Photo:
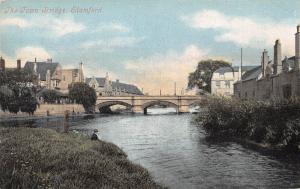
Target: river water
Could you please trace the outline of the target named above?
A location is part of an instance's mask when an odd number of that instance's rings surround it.
[[[129,159],[139,164],[148,169],[156,181],[171,188],[300,188],[300,160],[293,156],[280,156],[247,148],[232,142],[214,142],[206,140],[204,130],[192,122],[192,114],[184,114],[180,115],[172,114],[160,115],[169,112],[165,109],[159,111],[151,109],[147,112],[153,115],[128,115],[106,116],[93,119],[81,119],[70,122],[70,129],[89,133],[94,129],[99,129],[99,137],[103,140],[114,143],[124,150],[128,155]],[[57,125],[61,123],[57,121],[51,124]],[[49,127],[51,123],[47,123]]]

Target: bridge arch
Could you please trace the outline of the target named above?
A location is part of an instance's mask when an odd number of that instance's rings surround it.
[[[112,106],[117,105],[121,105],[131,109],[132,107],[132,105],[126,102],[122,101],[121,101],[115,100],[117,101],[107,101],[99,103],[96,105],[96,109],[98,109],[101,113],[101,110],[106,110]]]
[[[144,112],[144,114],[147,114],[147,108],[152,107],[150,106],[161,105],[169,107],[175,108],[176,112],[177,110],[178,112],[179,106],[173,102],[164,100],[152,100],[154,101],[149,101],[143,104],[141,105],[143,106],[141,106]]]

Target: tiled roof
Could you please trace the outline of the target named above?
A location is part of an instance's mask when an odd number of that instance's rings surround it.
[[[46,80],[47,69],[48,70],[50,70],[51,77],[52,76],[56,69],[59,65],[59,63],[51,62],[53,63],[43,62],[26,62],[25,67],[24,65],[24,70],[26,70],[32,72],[34,71],[34,63],[36,63],[37,67],[37,72],[38,76],[40,73],[40,79],[44,81]]]
[[[261,66],[256,66],[256,67],[252,69],[245,72],[242,76],[242,80],[244,81],[259,78],[257,77],[261,74],[262,70],[261,71]]]
[[[229,67],[223,67],[219,68],[219,69],[214,72],[216,73],[223,74],[228,72],[232,72],[232,69]],[[252,69],[256,67],[257,66],[243,66],[242,69],[243,72],[245,72]],[[234,72],[238,72],[239,70],[239,66],[235,66],[231,67],[234,69]]]
[[[114,82],[113,80],[112,84],[112,88],[116,90],[124,90],[129,93],[139,95],[143,95],[143,94],[135,85],[125,84],[126,83]]]
[[[139,95],[143,95],[143,93],[134,85],[122,83],[114,81],[112,81],[112,88],[113,90],[117,90],[126,91],[128,93]],[[106,78],[95,78],[97,81],[100,87],[104,87]],[[91,78],[86,78],[86,81],[84,82],[88,83],[93,79]]]

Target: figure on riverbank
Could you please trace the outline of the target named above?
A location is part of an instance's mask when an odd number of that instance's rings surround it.
[[[94,129],[94,131],[91,137],[91,140],[99,140],[97,134],[98,130],[96,129]]]

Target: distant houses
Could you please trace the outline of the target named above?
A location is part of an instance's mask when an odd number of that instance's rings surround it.
[[[225,96],[230,97],[234,95],[234,83],[239,80],[240,80],[241,72],[240,67],[236,66],[231,67],[224,67],[220,68],[214,72],[211,81],[211,94],[221,96]],[[243,74],[247,71],[252,69],[256,66],[243,66],[242,72]]]
[[[119,80],[113,81],[110,80],[107,73],[106,77],[98,77],[84,78],[83,63],[79,63],[79,68],[67,69],[63,69],[59,62],[53,62],[52,59],[48,59],[45,61],[37,61],[36,59],[33,61],[27,61],[22,69],[21,66],[21,60],[17,60],[17,68],[31,73],[35,75],[37,79],[32,83],[37,86],[39,90],[46,89],[55,90],[59,92],[64,95],[68,95],[70,85],[76,82],[85,82],[90,86],[94,88],[99,96],[118,96],[139,95],[143,95],[139,88],[134,85],[119,82]],[[5,67],[5,61],[1,56],[0,61],[0,71],[4,71],[8,68]]]
[[[242,99],[267,100],[276,99],[288,99],[292,97],[300,97],[300,25],[297,26],[297,31],[295,35],[295,56],[288,58],[286,57],[282,60],[281,44],[279,40],[276,40],[274,47],[274,57],[273,61],[269,60],[268,52],[265,49],[262,53],[261,60],[261,65],[254,68],[246,72],[242,77],[241,81],[236,82],[234,85],[234,97]]]
[[[109,78],[108,74],[107,72],[106,77],[100,77],[102,78],[96,77],[88,78],[87,77],[85,82],[96,90],[98,96],[119,96],[138,95],[143,95],[143,94],[139,89],[139,88],[134,85],[123,83],[122,84],[119,80],[113,81],[112,82]]]

